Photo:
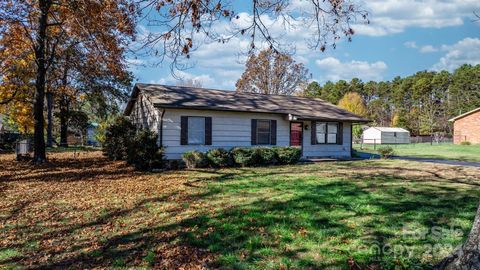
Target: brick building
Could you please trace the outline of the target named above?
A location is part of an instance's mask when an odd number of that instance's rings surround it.
[[[480,108],[478,108],[458,116],[449,120],[450,121],[454,122],[454,134],[453,138],[455,144],[459,144],[463,141],[467,141],[473,144],[480,144]]]

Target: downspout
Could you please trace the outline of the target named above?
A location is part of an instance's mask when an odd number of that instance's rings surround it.
[[[162,147],[163,147],[163,118],[165,113],[165,109],[162,109],[161,115],[160,115],[159,132],[159,146]]]

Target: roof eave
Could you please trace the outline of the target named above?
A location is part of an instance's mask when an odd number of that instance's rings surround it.
[[[195,106],[180,106],[160,104],[157,103],[153,106],[158,109],[179,109],[198,110],[202,110],[225,111],[245,113],[251,112],[260,113],[265,113],[274,114],[287,115],[291,114],[290,112],[280,111],[273,111],[259,110],[251,111],[239,110],[223,108],[215,108],[199,106],[193,107]],[[356,123],[366,123],[373,122],[369,119],[363,118],[356,119],[350,118],[329,118],[310,116],[301,116],[295,115],[297,118],[297,120],[305,120],[309,121],[313,120],[322,121],[338,121]]]

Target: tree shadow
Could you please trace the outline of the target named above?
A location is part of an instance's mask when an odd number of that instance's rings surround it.
[[[191,172],[190,178],[178,186],[179,191],[158,194],[136,201],[133,205],[107,209],[87,220],[72,220],[44,228],[50,219],[60,220],[62,215],[50,215],[35,224],[13,224],[10,219],[1,220],[1,225],[10,224],[20,236],[9,248],[22,249],[31,243],[39,243],[39,247],[24,255],[5,259],[0,264],[17,263],[21,265],[41,269],[129,267],[145,267],[165,269],[190,268],[222,268],[226,269],[273,268],[287,267],[297,269],[349,268],[350,259],[362,268],[377,264],[384,268],[393,268],[401,262],[405,268],[428,268],[432,262],[420,260],[421,252],[411,258],[390,256],[371,248],[407,242],[415,248],[436,242],[429,238],[417,240],[401,235],[402,228],[415,223],[417,227],[449,226],[455,218],[469,223],[473,218],[477,202],[478,183],[454,179],[429,169],[407,168],[375,164],[375,173],[371,173],[372,168],[362,167],[353,162],[338,162],[334,167],[315,164],[268,168],[244,168]],[[82,178],[82,167],[70,162],[75,169],[58,178],[51,175],[52,183],[63,183],[63,177],[72,177],[71,182]],[[114,178],[129,172],[129,171],[106,173],[101,176]],[[94,230],[95,241],[79,236]],[[28,205],[20,205],[11,215],[28,210]],[[22,178],[21,182],[40,181],[37,175],[31,179]],[[193,189],[194,193],[182,193],[181,188]],[[62,247],[48,249],[43,246],[56,244]],[[152,206],[163,210],[159,213],[149,210]],[[453,184],[470,187],[470,189],[459,189]],[[129,225],[122,225],[123,220],[128,220]],[[451,241],[440,238],[439,243]],[[468,228],[462,227],[466,236]],[[174,204],[173,208],[162,208]]]

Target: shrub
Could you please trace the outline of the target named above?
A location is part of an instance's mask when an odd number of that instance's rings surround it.
[[[467,141],[464,141],[460,142],[460,145],[471,145],[471,142]]]
[[[388,158],[394,155],[394,151],[392,147],[388,146],[382,146],[377,149],[377,151],[383,159],[384,158]]]
[[[250,148],[236,147],[231,150],[231,152],[234,162],[239,165],[243,167],[253,166],[258,164],[260,160],[259,151],[254,151],[254,148]]]
[[[277,162],[275,149],[267,147],[260,147],[258,148],[253,148],[254,153],[255,157],[258,157],[258,162],[254,165],[272,165],[276,163]]]
[[[105,140],[103,144],[103,151],[106,156],[112,160],[126,160],[128,153],[128,147],[131,143],[135,135],[135,127],[126,117],[120,116],[115,119],[112,124],[107,127],[105,131]]]
[[[162,161],[163,159],[163,150],[157,146],[157,137],[156,133],[149,130],[140,130],[133,138],[128,147],[127,162],[132,165],[138,170],[145,170],[159,169],[163,167]]]
[[[195,151],[187,151],[189,152],[185,152],[182,156],[182,160],[186,163],[187,168],[193,169],[191,168],[204,168],[208,166],[208,160],[207,156],[203,152]]]
[[[275,149],[277,160],[279,164],[294,164],[298,163],[301,157],[301,150],[300,148],[292,147],[277,147],[273,148]]]
[[[219,149],[215,149],[209,150],[206,154],[206,155],[211,166],[214,167],[229,167],[233,165],[233,161],[232,154],[228,151],[222,148],[217,148]]]

